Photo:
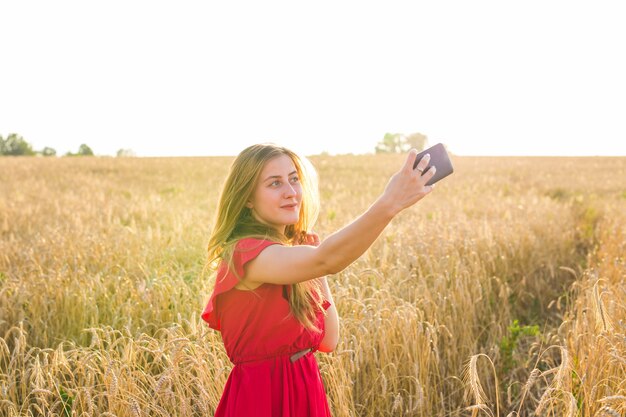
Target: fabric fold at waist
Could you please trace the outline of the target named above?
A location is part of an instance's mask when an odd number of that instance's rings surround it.
[[[289,358],[292,363],[296,361],[310,352],[314,352],[314,348],[308,348],[294,352],[282,354],[270,355],[258,358],[236,361],[230,360],[235,365],[245,364],[257,362],[261,362],[278,358],[284,357]]]

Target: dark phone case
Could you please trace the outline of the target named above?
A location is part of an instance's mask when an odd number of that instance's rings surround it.
[[[416,158],[413,168],[415,169],[420,161],[426,153],[430,153],[430,159],[429,164],[422,174],[423,175],[434,165],[436,168],[436,173],[425,185],[431,185],[453,173],[453,167],[446,150],[443,144],[439,143],[419,153]]]

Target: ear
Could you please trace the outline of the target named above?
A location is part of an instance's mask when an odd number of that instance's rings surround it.
[[[251,201],[247,201],[249,202],[246,202],[246,207],[252,209],[253,207],[253,205]]]

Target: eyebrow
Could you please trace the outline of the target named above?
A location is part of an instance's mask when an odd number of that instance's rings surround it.
[[[281,176],[279,175],[272,175],[263,180],[263,182],[264,182],[270,179],[277,178],[281,178]],[[287,175],[290,176],[294,174],[297,174],[297,171],[293,171]]]

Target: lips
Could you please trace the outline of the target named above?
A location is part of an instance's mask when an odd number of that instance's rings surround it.
[[[286,209],[293,209],[297,207],[299,205],[295,203],[294,204],[290,204],[282,206],[281,207],[281,208]]]

